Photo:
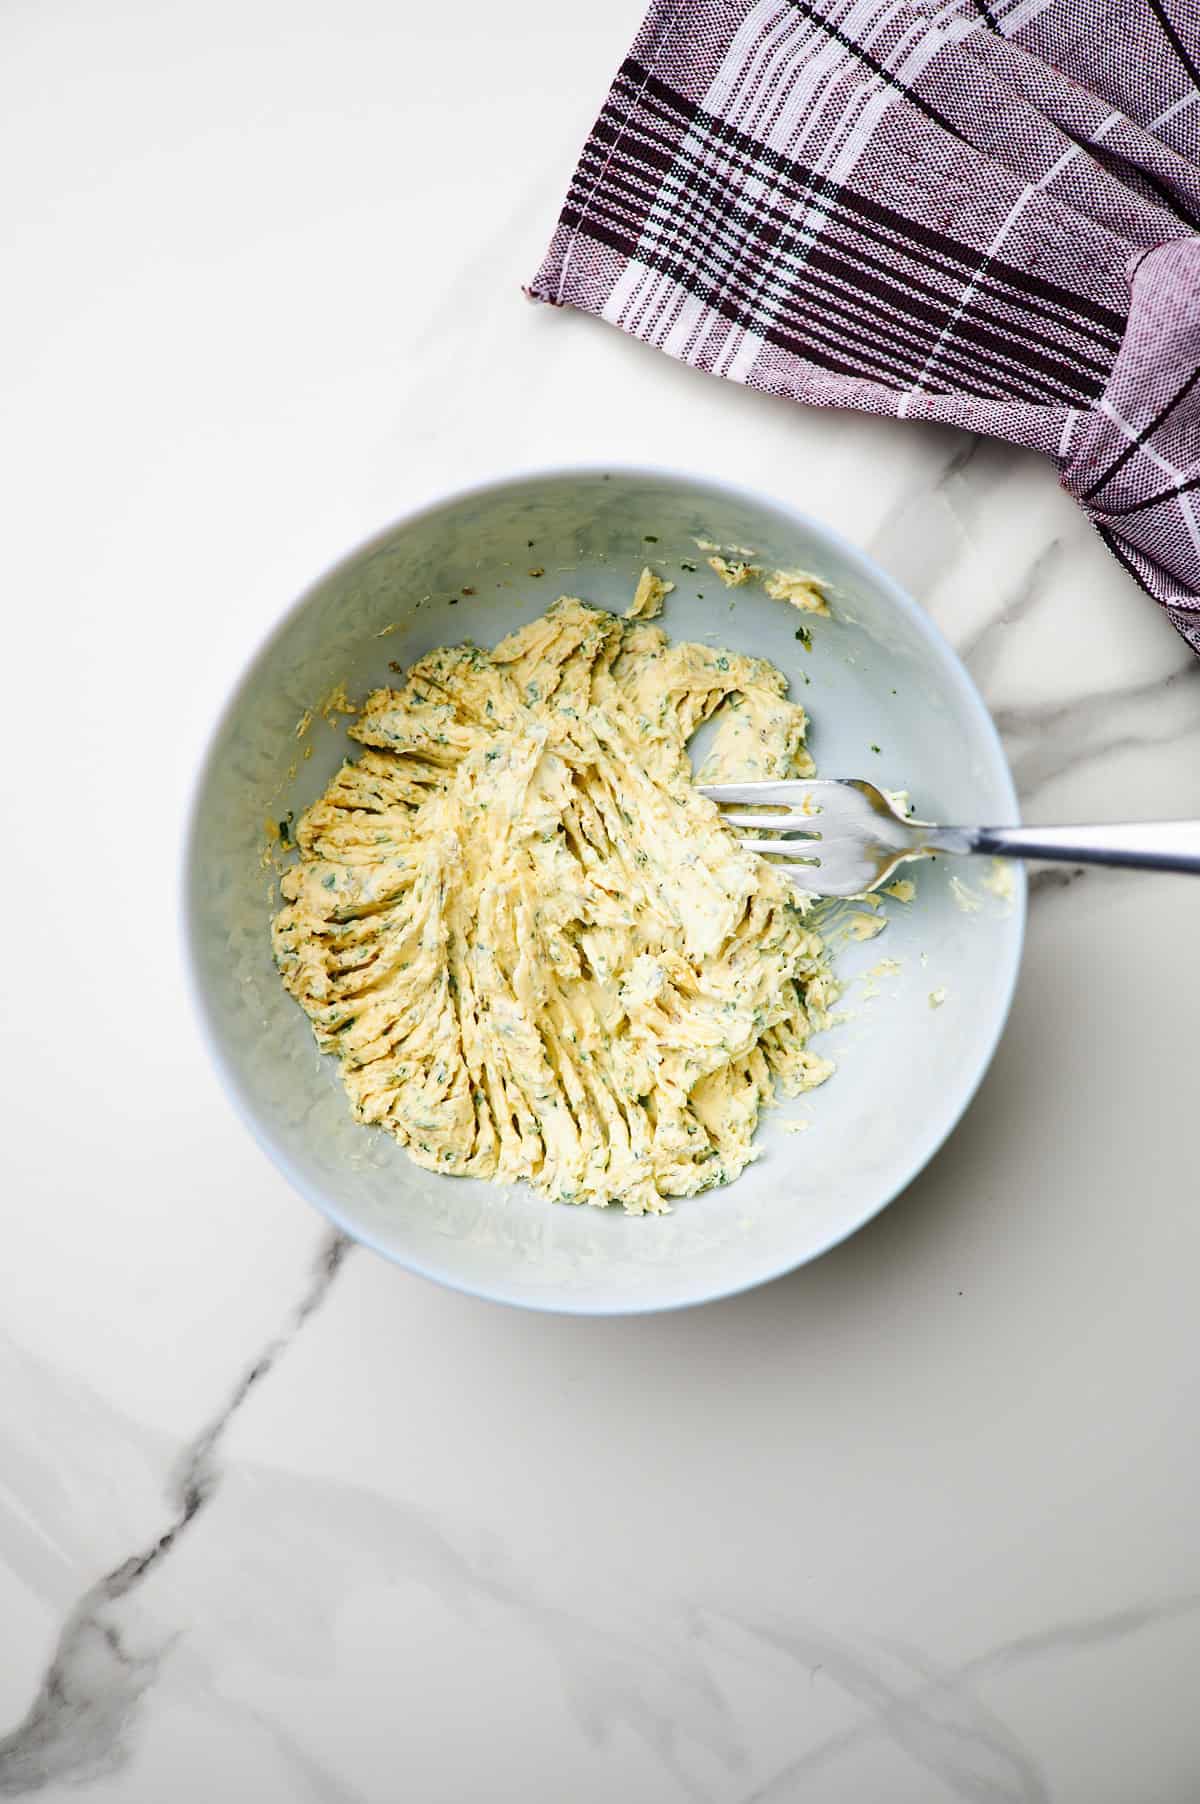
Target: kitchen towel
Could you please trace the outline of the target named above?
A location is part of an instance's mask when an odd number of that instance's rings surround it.
[[[1200,652],[1200,0],[655,0],[584,148],[547,256],[528,290],[535,298],[592,312],[699,369],[806,402],[951,423],[1047,453],[1118,558]]]

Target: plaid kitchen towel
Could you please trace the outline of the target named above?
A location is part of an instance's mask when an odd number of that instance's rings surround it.
[[[1046,452],[1119,559],[1200,651],[1200,181],[1200,0],[655,0],[582,153],[551,247],[529,291],[535,298],[589,310],[697,368],[807,402],[952,423]]]

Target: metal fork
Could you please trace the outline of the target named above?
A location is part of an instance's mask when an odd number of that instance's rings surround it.
[[[721,806],[727,826],[784,833],[785,838],[742,837],[742,846],[777,860],[795,886],[815,895],[855,897],[880,887],[902,863],[939,853],[970,854],[1124,866],[1200,874],[1200,820],[1065,827],[942,827],[905,817],[876,786],[862,779],[771,781],[701,786],[701,792]]]

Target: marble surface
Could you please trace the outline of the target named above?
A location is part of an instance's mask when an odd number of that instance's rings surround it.
[[[1053,872],[1036,878],[1026,964],[1009,1031],[968,1119],[922,1179],[869,1229],[815,1265],[750,1296],[665,1319],[575,1321],[524,1315],[441,1292],[331,1238],[233,1120],[192,1028],[179,959],[174,895],[180,818],[206,728],[246,653],[314,570],[428,493],[521,463],[637,457],[691,466],[795,497],[871,550],[914,590],[966,656],[1002,727],[1030,819],[1200,812],[1200,668],[1035,459],[943,431],[801,411],[685,371],[600,324],[522,301],[583,132],[636,25],[637,0],[584,10],[533,0],[445,9],[267,0],[112,8],[18,0],[0,17],[6,651],[5,1255],[0,1268],[0,1796],[133,1804],[253,1797],[258,1804],[531,1799],[927,1804],[1164,1804],[1200,1793],[1197,1373],[1196,889],[1183,879]]]

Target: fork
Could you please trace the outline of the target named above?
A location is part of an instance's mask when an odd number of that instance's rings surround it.
[[[742,847],[773,858],[797,888],[830,898],[857,896],[880,887],[902,863],[942,853],[971,854],[1122,866],[1200,874],[1200,820],[1064,827],[944,827],[906,817],[872,782],[848,779],[764,781],[700,786],[701,793],[718,803],[727,826],[785,834],[784,838],[741,837]]]

